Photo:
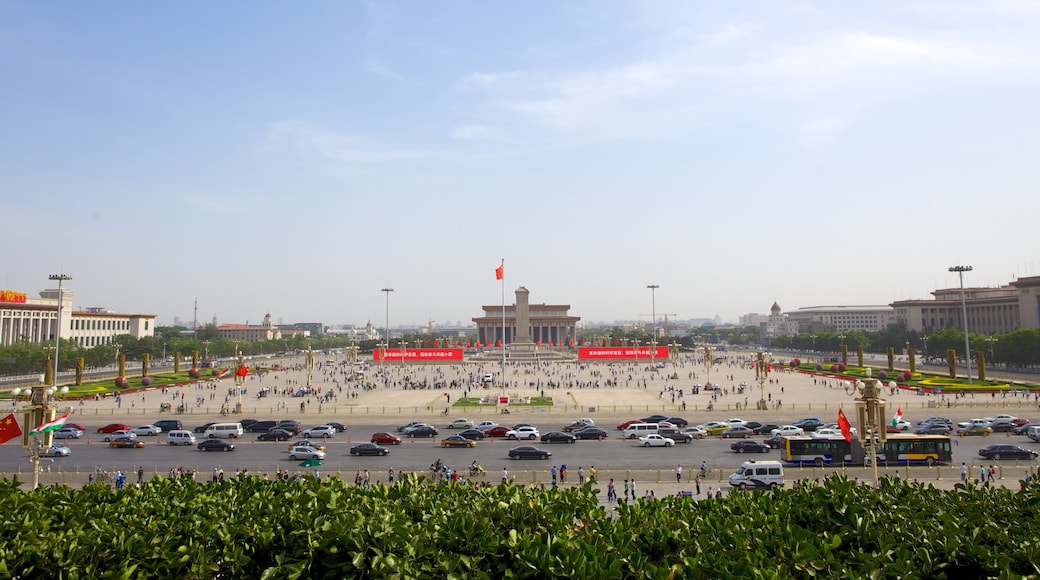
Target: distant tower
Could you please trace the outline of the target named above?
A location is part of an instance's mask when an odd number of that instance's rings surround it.
[[[267,313],[264,318],[263,321],[263,326],[266,328],[273,328],[273,321],[271,313]]]

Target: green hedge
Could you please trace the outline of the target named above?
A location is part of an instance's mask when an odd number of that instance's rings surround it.
[[[547,578],[750,578],[835,577],[972,578],[1037,576],[1040,557],[1037,488],[1018,493],[999,488],[962,487],[952,493],[914,484],[885,481],[879,490],[836,477],[821,484],[765,493],[736,493],[724,499],[700,501],[671,497],[620,505],[612,513],[603,510],[588,489],[547,490],[531,486],[487,486],[476,489],[464,484],[432,484],[412,474],[395,486],[376,485],[368,491],[339,480],[265,481],[249,475],[218,484],[198,484],[186,478],[156,478],[139,489],[114,490],[96,483],[77,491],[60,485],[28,493],[17,490],[15,482],[0,482],[0,576],[43,578]]]

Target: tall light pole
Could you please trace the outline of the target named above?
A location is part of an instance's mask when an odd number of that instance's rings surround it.
[[[971,368],[971,356],[969,343],[965,296],[963,276],[965,272],[969,272],[973,270],[973,266],[963,266],[959,265],[948,268],[949,271],[958,273],[960,281],[960,293],[962,312],[962,317],[965,347],[965,355],[967,367],[967,376],[969,385],[972,385]]]
[[[380,290],[386,294],[386,314],[384,336],[384,343],[383,352],[381,358],[381,368],[385,363],[386,353],[389,347],[389,294],[395,290],[393,288],[385,287]]]
[[[651,290],[652,298],[652,337],[650,346],[651,348],[651,368],[656,368],[654,359],[656,354],[656,341],[657,337],[656,330],[656,313],[655,292],[660,286],[656,284],[651,284],[646,287]]]
[[[756,407],[760,410],[768,410],[768,405],[764,391],[764,385],[768,379],[769,363],[772,357],[771,353],[763,351],[759,351],[756,356],[756,379],[760,388],[760,399],[757,403]]]
[[[55,335],[55,346],[52,382],[52,387],[57,391],[59,350],[62,321],[62,312],[63,302],[62,281],[72,280],[71,276],[63,274],[49,275],[49,280],[58,281],[58,294],[57,317]]]

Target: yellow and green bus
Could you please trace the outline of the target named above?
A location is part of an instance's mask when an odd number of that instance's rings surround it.
[[[805,436],[784,437],[781,449],[781,460],[790,465],[869,465],[870,461],[865,448],[856,438],[847,443],[843,437],[826,437],[816,438]],[[950,436],[940,435],[891,434],[887,436],[885,443],[878,449],[878,464],[907,465],[949,464],[952,460],[952,449]]]

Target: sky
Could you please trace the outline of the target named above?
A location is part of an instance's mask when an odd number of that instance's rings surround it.
[[[0,287],[37,296],[56,272],[70,275],[75,307],[157,315],[158,325],[191,320],[196,299],[200,322],[259,324],[266,313],[284,323],[407,325],[469,322],[486,305],[512,304],[517,286],[529,288],[531,303],[567,304],[585,322],[719,317],[726,323],[778,303],[787,311],[809,306],[889,304],[960,284],[948,267],[971,264],[965,286],[997,286],[1040,273],[1036,145],[1040,127],[1040,2],[943,0],[874,2],[629,0],[497,2],[157,2],[0,1]],[[504,260],[505,280],[497,281],[493,270]]]

